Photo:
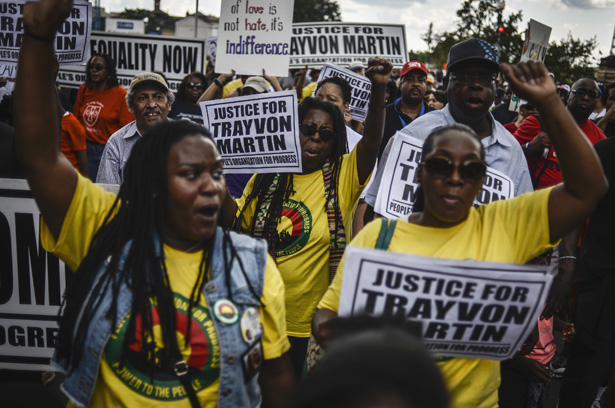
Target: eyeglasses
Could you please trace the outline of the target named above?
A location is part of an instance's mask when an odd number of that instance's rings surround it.
[[[333,140],[337,137],[336,133],[328,129],[324,129],[322,128],[318,129],[315,125],[311,124],[307,124],[303,123],[305,124],[300,124],[299,128],[302,134],[306,136],[310,137],[318,133],[320,137],[324,142],[328,142]]]
[[[497,73],[480,73],[482,74],[451,73],[450,78],[454,80],[463,85],[469,85],[473,84],[477,81],[483,85],[489,86],[497,80]]]
[[[473,183],[479,181],[486,173],[486,163],[483,161],[471,161],[465,162],[457,166],[449,159],[441,157],[429,157],[420,164],[433,176],[439,178],[447,178],[452,175],[456,168],[460,176],[464,181]]]
[[[599,95],[599,93],[595,91],[590,91],[583,89],[577,89],[570,91],[580,97],[588,96],[592,99],[597,99]]]
[[[198,90],[204,89],[203,88],[203,84],[201,83],[188,82],[186,85],[189,89],[196,88]]]
[[[104,66],[101,64],[90,65],[90,70],[99,71],[106,69],[106,66]]]

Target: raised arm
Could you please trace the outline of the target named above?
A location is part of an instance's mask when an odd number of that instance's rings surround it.
[[[223,94],[223,88],[227,80],[231,78],[235,75],[234,69],[231,73],[227,74],[220,74],[217,78],[212,81],[210,85],[201,96],[197,102],[209,101],[210,100],[221,99]]]
[[[368,60],[368,69],[365,74],[371,81],[372,86],[371,91],[367,114],[364,124],[363,136],[357,145],[357,164],[359,179],[361,183],[365,182],[375,165],[384,130],[385,114],[386,103],[385,96],[386,87],[390,77],[392,66],[387,60],[380,58],[377,58]]]
[[[549,218],[550,236],[552,241],[558,240],[579,224],[591,213],[607,190],[608,184],[597,156],[593,148],[557,95],[555,86],[543,64],[529,61],[513,67],[507,64],[500,64],[502,69],[517,95],[528,100],[537,107],[543,119],[560,164],[563,182],[552,190],[549,200]]]
[[[59,143],[61,119],[56,108],[56,91],[52,68],[55,60],[53,45],[56,32],[72,8],[72,0],[41,0],[25,4],[23,20],[25,33],[20,52],[14,98],[14,114],[17,152],[24,167],[32,193],[51,233],[57,238],[74,193],[78,177],[71,164],[60,152]]]

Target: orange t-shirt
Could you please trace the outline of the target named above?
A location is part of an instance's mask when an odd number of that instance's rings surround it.
[[[78,171],[79,169],[76,153],[75,152],[86,150],[86,139],[85,130],[83,126],[71,112],[66,111],[61,122],[61,150],[64,155]]]
[[[124,88],[117,86],[100,91],[95,91],[89,88],[84,84],[79,89],[73,112],[85,128],[87,140],[105,145],[110,136],[122,127],[136,119],[129,110],[125,100],[127,92]]]

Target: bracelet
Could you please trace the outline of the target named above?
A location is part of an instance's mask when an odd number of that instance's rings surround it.
[[[525,151],[528,156],[530,154],[529,143],[528,141],[524,146]]]
[[[559,259],[560,260],[568,259],[577,260],[577,257],[576,256],[568,255],[566,256],[560,256]]]
[[[51,37],[46,37],[34,34],[27,31],[25,31],[24,34],[24,36],[28,37],[42,41],[46,42],[51,43],[55,40],[55,36],[50,38]]]
[[[213,83],[221,89],[223,89],[223,85],[221,84],[217,78],[215,78],[213,82]]]
[[[374,107],[370,102],[368,105],[369,109],[376,113],[381,111],[387,107],[386,103],[382,105],[379,107]]]

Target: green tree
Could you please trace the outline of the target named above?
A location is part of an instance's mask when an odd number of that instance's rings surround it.
[[[295,0],[294,5],[293,22],[307,22],[330,21],[341,21],[341,13],[339,9],[339,5],[336,1],[326,0]]]
[[[594,77],[597,70],[597,61],[591,56],[597,45],[596,37],[586,40],[575,39],[569,32],[567,38],[559,42],[555,41],[551,42],[545,59],[545,64],[550,71],[554,73],[557,82],[571,84],[576,80],[583,77]]]

